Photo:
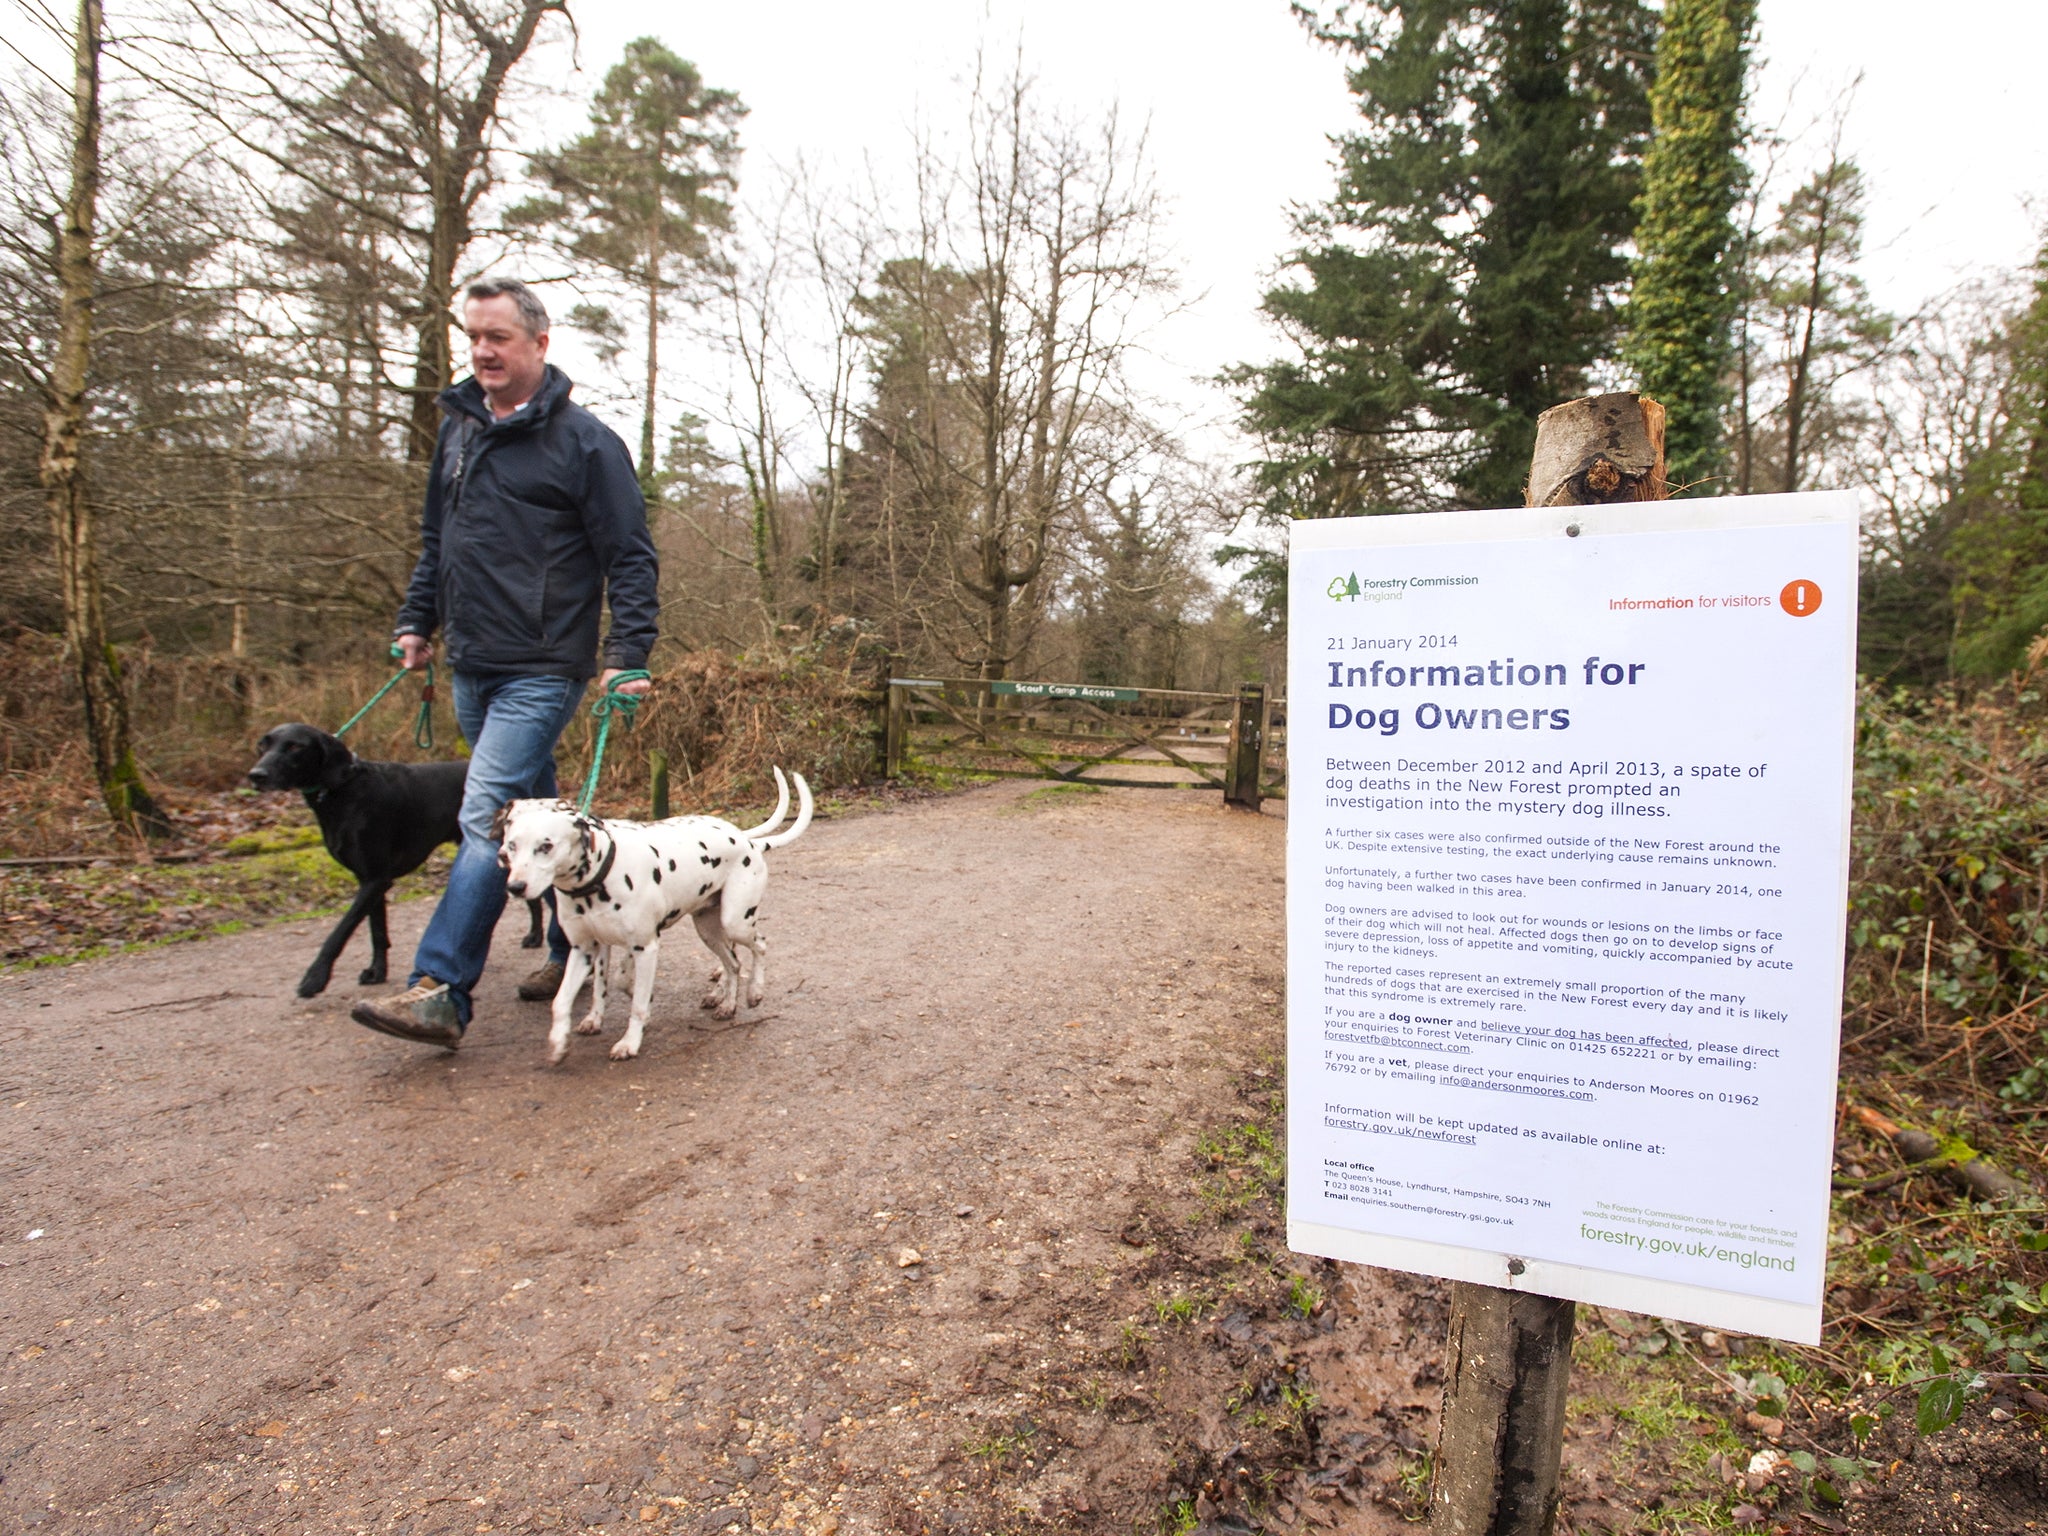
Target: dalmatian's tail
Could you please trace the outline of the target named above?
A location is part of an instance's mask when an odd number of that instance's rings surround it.
[[[790,797],[788,782],[778,765],[772,768],[778,792],[777,803],[773,812],[766,820],[754,827],[746,830],[743,835],[749,838],[758,839],[770,834],[782,821],[788,810]]]
[[[794,780],[799,804],[798,814],[793,824],[786,830],[777,834],[759,839],[764,846],[770,848],[780,848],[796,840],[810,825],[813,813],[813,797],[804,776],[793,772],[791,776]]]

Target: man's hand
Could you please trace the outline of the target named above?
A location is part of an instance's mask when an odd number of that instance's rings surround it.
[[[407,670],[421,670],[431,663],[434,649],[428,640],[416,634],[407,633],[395,637],[395,644],[400,653],[401,666]]]
[[[645,695],[651,692],[651,679],[641,679],[623,685],[618,691],[623,694]],[[600,694],[610,691],[612,680],[628,669],[608,668],[601,673],[599,680]]]

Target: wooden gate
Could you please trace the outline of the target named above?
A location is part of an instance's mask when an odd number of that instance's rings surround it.
[[[1284,704],[1268,701],[1263,685],[1247,684],[1236,695],[1007,680],[892,678],[889,683],[885,735],[886,773],[894,778],[907,766],[980,774],[1142,788],[1216,789],[1229,801],[1256,808],[1261,798],[1285,795]]]

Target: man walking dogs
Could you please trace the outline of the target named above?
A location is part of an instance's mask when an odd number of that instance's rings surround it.
[[[602,687],[621,671],[644,668],[658,630],[657,564],[630,455],[618,436],[569,399],[571,380],[546,361],[549,319],[537,296],[520,281],[505,279],[472,284],[463,309],[474,375],[442,393],[443,418],[421,520],[422,549],[394,630],[406,668],[424,668],[438,627],[451,666],[456,719],[472,750],[460,820],[462,836],[449,881],[415,954],[409,990],[388,999],[354,1005],[354,1021],[389,1035],[454,1049],[462,1037],[507,892],[490,823],[507,800],[555,793],[554,749],[597,668],[601,611],[608,594],[612,625],[603,643]],[[520,986],[521,995],[551,997],[569,946],[558,924],[550,923],[549,962]],[[644,694],[649,684],[635,681],[621,690]]]

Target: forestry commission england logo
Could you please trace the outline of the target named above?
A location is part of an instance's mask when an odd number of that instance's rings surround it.
[[[1369,603],[1394,601],[1403,598],[1411,580],[1405,578],[1376,578],[1369,576],[1362,578],[1355,572],[1332,577],[1325,590],[1327,598],[1340,603],[1354,603],[1362,601]]]

